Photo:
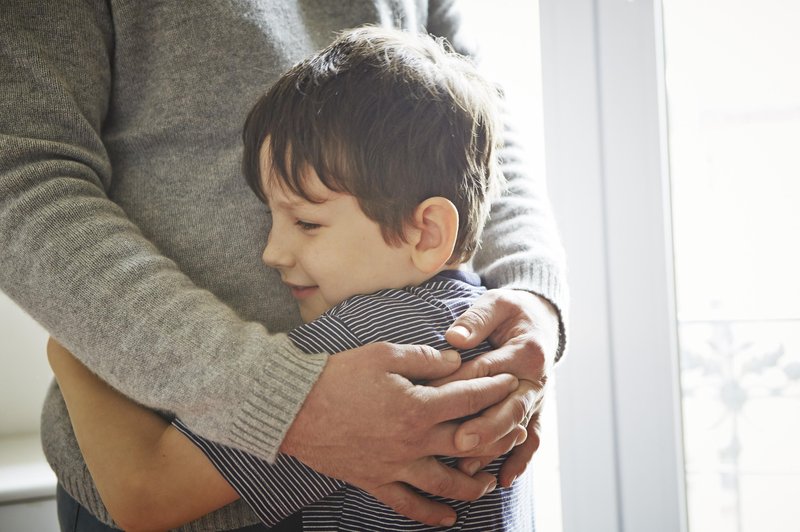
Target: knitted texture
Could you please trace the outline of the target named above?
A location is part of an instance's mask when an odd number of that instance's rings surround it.
[[[270,224],[269,215],[249,189],[240,173],[241,127],[252,102],[289,66],[330,42],[336,30],[371,23],[430,30],[466,50],[454,6],[447,2],[339,2],[313,1],[199,0],[188,3],[139,0],[2,0],[0,8],[0,287],[105,381],[144,405],[178,415],[201,436],[271,459],[325,363],[326,355],[302,355],[281,333],[301,323],[295,304],[276,273],[259,262]],[[513,148],[506,155],[510,192],[495,203],[475,265],[491,286],[511,286],[537,292],[563,310],[565,297],[562,254],[542,185],[513,160]],[[111,523],[81,458],[58,387],[52,386],[42,416],[42,440],[47,457],[67,491],[103,521]],[[225,530],[257,522],[245,505],[233,504],[187,526],[184,530]]]

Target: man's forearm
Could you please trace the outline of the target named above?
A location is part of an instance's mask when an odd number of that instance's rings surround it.
[[[221,209],[214,193],[203,207],[172,206],[136,204],[163,200],[157,193],[142,199],[138,192],[164,189],[156,173],[164,151],[126,147],[113,158],[106,132],[113,129],[119,137],[125,99],[111,100],[112,90],[121,91],[120,80],[112,77],[112,59],[117,60],[115,25],[106,2],[96,0],[80,2],[5,0],[0,25],[0,133],[2,152],[0,159],[0,288],[78,356],[90,369],[125,394],[150,407],[177,412],[201,434],[240,447],[266,458],[274,457],[283,435],[325,363],[324,356],[303,356],[284,339],[272,337],[251,311],[249,321],[183,272],[189,266],[197,276],[208,275],[219,259],[207,258],[202,238],[217,225],[197,226],[185,213],[200,210],[208,218]],[[228,301],[245,306],[244,286],[259,291],[268,283],[250,241],[216,254],[242,265],[243,248],[253,249],[252,265],[240,266],[244,279],[218,283],[218,293],[236,292]],[[230,195],[248,193],[231,208],[239,217],[245,212],[260,223],[263,210],[236,172],[228,172]],[[189,157],[170,164],[172,175],[196,193],[204,186],[193,168],[183,168]],[[129,114],[123,118],[132,123],[129,138],[150,131]],[[126,168],[124,162],[139,157],[148,164]],[[155,214],[159,215],[149,228],[142,224]],[[287,329],[289,318],[272,320]],[[135,65],[129,65],[130,76],[139,75]],[[273,295],[265,291],[258,296],[266,301]],[[154,138],[135,140],[153,146]],[[210,186],[219,187],[219,176],[215,176]],[[109,198],[110,193],[126,210]]]

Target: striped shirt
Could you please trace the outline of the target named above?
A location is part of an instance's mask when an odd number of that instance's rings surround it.
[[[268,527],[302,509],[303,531],[419,531],[436,529],[411,520],[396,513],[363,490],[317,472],[290,456],[280,455],[273,465],[244,452],[208,441],[192,433],[179,419],[173,424],[201,449],[229,483]],[[475,298],[485,291],[476,274],[452,270],[443,272],[419,286],[384,290],[368,295],[354,296],[337,305],[317,319],[291,331],[288,336],[302,350],[309,353],[327,352],[332,354],[380,341],[410,344],[426,344],[440,350],[450,348],[443,335],[456,317],[463,313]],[[499,488],[477,501],[468,502],[432,497],[451,506],[458,513],[456,524],[446,530],[485,532],[490,531],[533,531],[532,493],[529,475],[521,475],[511,488]],[[476,348],[462,352],[462,358],[467,360],[492,348],[485,342]],[[501,457],[485,469],[496,476],[505,457]],[[456,458],[439,458],[446,465],[455,465]]]

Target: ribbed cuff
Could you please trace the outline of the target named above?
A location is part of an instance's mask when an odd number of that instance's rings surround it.
[[[235,414],[230,439],[237,446],[253,454],[266,458],[270,463],[275,460],[281,443],[307,396],[323,369],[328,359],[328,354],[305,354],[294,346],[284,334],[281,339],[271,345],[271,354],[269,361],[253,379],[253,391]]]

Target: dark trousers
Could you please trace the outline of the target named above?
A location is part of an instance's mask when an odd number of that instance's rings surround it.
[[[56,494],[58,519],[61,532],[121,532],[117,529],[106,525],[97,519],[68,494],[59,483]],[[302,532],[302,525],[301,514],[297,513],[272,528],[260,524],[237,529],[232,532],[263,532],[268,530],[274,532]]]

